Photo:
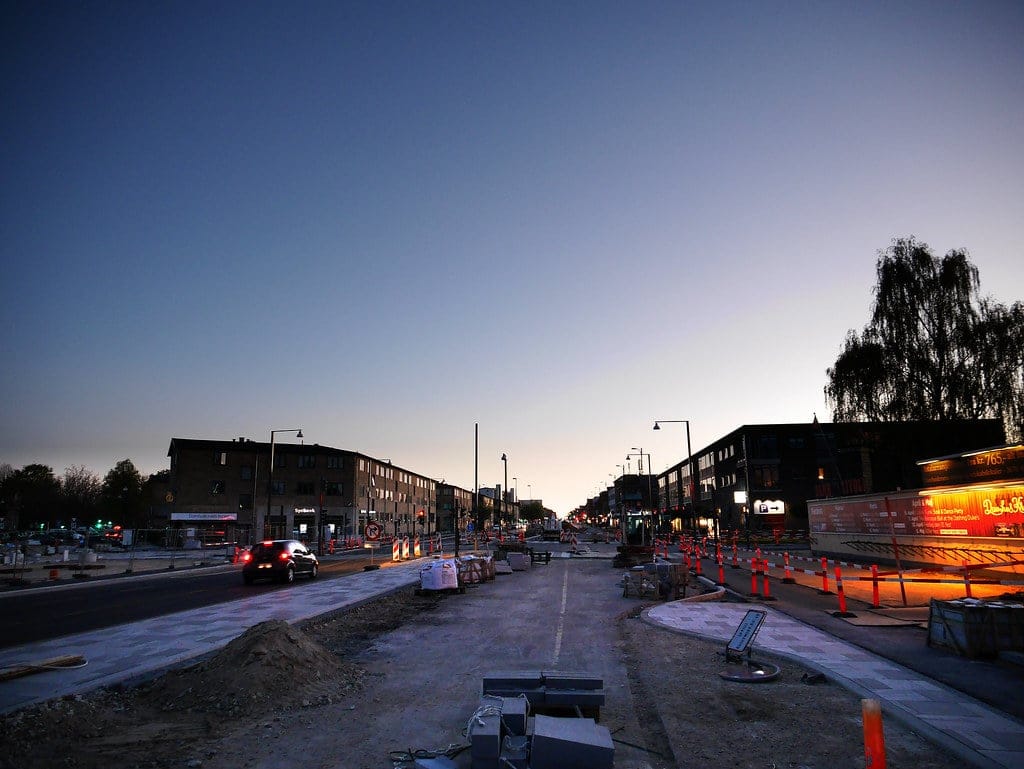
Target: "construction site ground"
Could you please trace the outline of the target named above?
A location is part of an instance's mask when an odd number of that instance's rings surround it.
[[[560,558],[468,588],[467,593],[417,595],[411,587],[358,607],[291,627],[282,622],[263,623],[195,666],[168,672],[155,680],[62,699],[14,712],[0,718],[0,769],[105,769],[112,767],[263,769],[285,766],[358,769],[396,766],[393,759],[421,750],[434,751],[465,744],[466,722],[478,703],[482,676],[497,671],[559,670],[584,672],[603,677],[607,697],[600,719],[615,741],[615,766],[624,769],[686,767],[860,769],[865,767],[860,698],[829,681],[807,684],[804,674],[814,672],[784,659],[773,659],[783,673],[774,683],[746,684],[723,680],[723,646],[642,622],[640,610],[652,600],[622,597],[619,571],[604,559]],[[885,721],[885,737],[889,768],[950,769],[964,764],[893,720]],[[468,750],[453,759],[459,768],[471,766]]]

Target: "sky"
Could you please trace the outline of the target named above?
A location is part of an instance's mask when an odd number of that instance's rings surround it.
[[[672,2],[590,2],[8,2],[0,12],[0,356],[0,463],[85,467],[101,476],[126,457],[145,474],[165,469],[172,437],[269,440],[272,429],[302,428],[305,441],[360,452],[465,488],[503,483],[506,466],[510,486],[563,515],[608,485],[637,450],[656,474],[687,456],[684,424],[651,431],[654,420],[689,420],[693,452],[742,425],[830,419],[822,388],[848,333],[869,321],[877,255],[899,237],[916,236],[938,255],[963,247],[979,270],[982,293],[1006,304],[1024,299],[1024,4],[1017,2]]]

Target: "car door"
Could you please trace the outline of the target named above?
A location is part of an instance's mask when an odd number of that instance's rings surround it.
[[[301,543],[295,542],[293,546],[292,552],[297,574],[309,574],[312,570],[312,560],[309,552]]]

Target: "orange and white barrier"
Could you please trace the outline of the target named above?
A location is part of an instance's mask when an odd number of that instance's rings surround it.
[[[395,539],[392,543],[392,561],[397,562],[401,560],[401,546],[399,540]]]
[[[413,551],[413,558],[421,558],[421,548],[420,539],[417,535],[414,540]]]
[[[401,549],[402,559],[407,561],[410,557],[410,542],[408,537],[404,537],[401,542]]]

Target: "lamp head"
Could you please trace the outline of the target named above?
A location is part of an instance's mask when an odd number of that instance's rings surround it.
[[[657,421],[654,423],[653,430],[659,430],[661,429],[659,424]]]
[[[505,453],[503,453],[501,457],[502,462],[503,461],[507,461],[507,457]]]
[[[300,428],[297,432],[297,438],[302,439],[304,438],[304,436],[301,429]]]

